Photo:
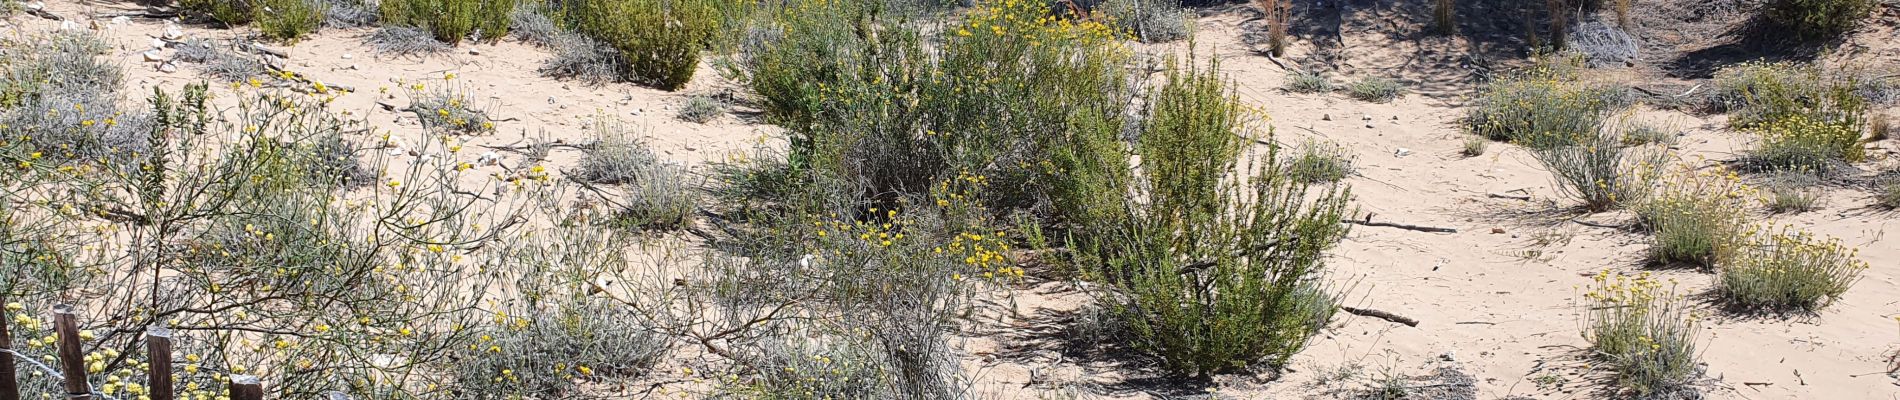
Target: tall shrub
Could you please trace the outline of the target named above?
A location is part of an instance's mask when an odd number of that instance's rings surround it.
[[[1861,22],[1871,16],[1871,12],[1878,4],[1878,0],[1772,0],[1766,8],[1768,19],[1793,27],[1801,36],[1809,38],[1822,38],[1834,36],[1850,31],[1859,26]]]
[[[734,6],[718,0],[576,0],[563,3],[562,13],[575,30],[612,46],[622,54],[629,66],[628,80],[667,90],[678,90],[691,80],[699,63],[701,51],[708,47],[719,32],[724,20],[721,7]]]

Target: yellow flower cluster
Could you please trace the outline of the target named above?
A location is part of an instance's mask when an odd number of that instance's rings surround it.
[[[981,2],[973,8],[953,33],[959,37],[1013,41],[1020,40],[1032,46],[1056,42],[1073,42],[1089,44],[1116,43],[1122,35],[1118,35],[1115,29],[1103,22],[1074,15],[1050,16],[1048,2],[1023,0],[996,0]]]

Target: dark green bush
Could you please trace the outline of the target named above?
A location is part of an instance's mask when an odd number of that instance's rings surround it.
[[[1802,37],[1815,38],[1823,38],[1835,36],[1852,30],[1859,26],[1861,22],[1871,16],[1873,10],[1878,4],[1878,0],[1772,0],[1767,6],[1766,11],[1769,20],[1793,27]]]
[[[612,46],[622,54],[629,67],[628,80],[667,90],[678,90],[691,80],[700,61],[700,55],[718,35],[725,20],[722,7],[736,6],[720,0],[575,0],[563,2],[561,11],[569,25],[579,32]]]
[[[382,20],[388,24],[417,27],[429,31],[436,39],[454,45],[465,39],[494,40],[507,35],[516,0],[383,0],[381,4]]]
[[[200,18],[209,18],[222,24],[228,28],[249,23],[255,16],[253,9],[258,5],[258,0],[179,0],[179,6],[186,14]]]
[[[329,5],[319,0],[260,0],[260,8],[255,18],[256,26],[266,37],[286,41],[295,41],[318,29],[323,22]]]

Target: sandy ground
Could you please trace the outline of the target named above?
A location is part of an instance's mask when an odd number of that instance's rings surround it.
[[[1638,272],[1647,238],[1639,234],[1571,222],[1544,170],[1521,149],[1498,143],[1478,158],[1458,155],[1464,138],[1457,123],[1472,73],[1453,64],[1414,66],[1416,51],[1444,61],[1459,42],[1418,44],[1384,35],[1350,31],[1339,36],[1351,65],[1341,75],[1392,72],[1423,89],[1389,104],[1363,103],[1338,94],[1292,94],[1279,90],[1286,72],[1241,41],[1251,13],[1231,9],[1206,11],[1198,22],[1201,51],[1219,56],[1245,102],[1268,110],[1279,141],[1292,144],[1308,138],[1338,142],[1357,154],[1360,176],[1349,179],[1361,210],[1385,221],[1457,228],[1460,232],[1445,234],[1359,226],[1334,253],[1332,265],[1351,306],[1384,310],[1422,321],[1416,328],[1343,313],[1282,375],[1219,378],[1216,391],[1224,398],[1328,398],[1330,389],[1361,387],[1384,371],[1422,375],[1439,366],[1451,366],[1475,378],[1478,398],[1597,398],[1576,356],[1583,346],[1575,302],[1596,271]],[[674,118],[689,95],[731,89],[708,65],[685,91],[665,92],[627,84],[588,85],[545,78],[535,72],[548,51],[521,43],[465,44],[448,53],[416,59],[380,56],[361,43],[369,30],[327,30],[286,49],[291,68],[327,83],[355,86],[359,92],[340,96],[338,105],[362,114],[379,131],[412,143],[427,137],[413,118],[381,109],[378,100],[402,105],[398,81],[438,80],[451,73],[502,119],[497,134],[471,138],[468,145],[513,146],[538,136],[577,144],[594,140],[584,128],[597,114],[616,117],[635,125],[664,156],[694,166],[750,148],[779,130],[730,113],[704,125]],[[1843,299],[1815,317],[1745,318],[1718,315],[1708,323],[1701,345],[1709,381],[1703,388],[1708,397],[1726,399],[1850,399],[1895,397],[1900,388],[1887,372],[1887,356],[1900,347],[1896,303],[1900,303],[1900,240],[1885,233],[1900,226],[1896,213],[1869,208],[1871,193],[1841,186],[1828,190],[1823,210],[1763,219],[1837,237],[1859,248],[1872,267]],[[1166,382],[1144,381],[1111,366],[1068,359],[1036,342],[1050,339],[1035,317],[1074,310],[1088,298],[1066,282],[1031,282],[1016,287],[989,325],[960,340],[980,390],[996,398],[1062,398],[1064,393],[1086,393],[1080,397],[1153,398],[1169,393]],[[120,46],[109,55],[126,66],[128,93],[148,93],[152,86],[174,88],[203,79],[189,63],[168,74],[140,57],[165,22],[135,19],[121,24],[84,16],[131,7],[121,3],[50,2],[49,10],[76,20],[79,29],[97,29]],[[1636,118],[1669,123],[1685,131],[1677,147],[1686,158],[1729,159],[1751,146],[1749,137],[1724,129],[1723,119],[1666,111],[1643,111]],[[1892,29],[1883,28],[1854,39],[1835,60],[1893,63]],[[1714,276],[1690,271],[1656,271],[1692,294],[1708,292]],[[58,23],[22,15],[8,21],[9,36],[55,29]],[[247,32],[184,27],[192,37],[225,38]],[[1887,165],[1896,145],[1892,141],[1875,145],[1873,165]],[[558,149],[550,160],[557,169],[572,165],[579,153]],[[1343,383],[1332,373],[1355,364],[1364,369]],[[1492,198],[1489,193],[1527,192],[1531,201]],[[1626,214],[1585,216],[1585,220],[1618,224]],[[1296,43],[1293,55],[1313,50]]]

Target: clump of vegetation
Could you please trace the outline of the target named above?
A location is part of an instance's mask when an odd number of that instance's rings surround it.
[[[1478,136],[1470,136],[1464,140],[1461,154],[1467,157],[1476,157],[1484,154],[1487,150],[1490,140],[1486,138]]]
[[[480,337],[459,354],[451,370],[459,389],[496,398],[515,396],[530,398],[560,398],[580,395],[586,383],[625,380],[646,375],[671,349],[670,339],[645,323],[650,322],[626,308],[600,299],[563,301],[547,310],[528,310],[523,317],[498,313],[492,324],[484,324],[472,330]]]
[[[694,95],[689,98],[677,116],[680,120],[702,124],[710,121],[724,113],[726,105],[718,100],[706,95]]]
[[[1349,84],[1346,89],[1353,98],[1363,101],[1378,103],[1385,103],[1396,99],[1402,94],[1403,89],[1400,83],[1389,78],[1375,76],[1362,79]]]
[[[352,28],[374,26],[380,19],[379,10],[375,9],[378,5],[369,3],[365,0],[317,0],[324,4],[324,11],[321,26],[327,28]]]
[[[1812,173],[1797,171],[1779,172],[1767,178],[1765,185],[1766,191],[1764,202],[1771,213],[1797,213],[1818,210],[1820,206],[1821,191],[1816,188],[1821,183],[1819,177]]]
[[[799,340],[802,335],[789,335],[785,340],[762,343],[752,364],[758,365],[759,374],[741,382],[729,382],[721,391],[737,398],[763,400],[826,399],[855,399],[886,398],[895,395],[887,390],[892,383],[887,371],[881,370],[885,364],[876,351],[875,346],[855,337],[825,337],[820,340]]]
[[[1270,55],[1277,57],[1284,56],[1287,43],[1287,34],[1289,30],[1292,17],[1292,0],[1254,0],[1255,5],[1263,14],[1267,25],[1269,50]]]
[[[1328,142],[1308,142],[1301,146],[1299,153],[1288,160],[1283,170],[1292,179],[1308,183],[1317,183],[1336,182],[1344,179],[1355,173],[1355,157],[1348,153],[1344,147]]]
[[[1865,149],[1861,143],[1861,131],[1853,125],[1825,122],[1802,115],[1793,115],[1755,125],[1749,129],[1761,137],[1756,149],[1749,153],[1746,161],[1754,168],[1766,170],[1799,170],[1822,171],[1830,170],[1841,164],[1862,161],[1865,157]]]
[[[259,0],[259,11],[255,19],[255,25],[264,36],[274,39],[293,42],[318,29],[324,21],[330,5],[322,0]]]
[[[1193,27],[1191,20],[1193,13],[1181,5],[1179,0],[1110,0],[1096,6],[1098,12],[1104,13],[1119,27],[1145,42],[1166,42],[1187,38],[1192,32]]]
[[[28,37],[25,45],[10,49],[5,60],[0,60],[0,124],[10,132],[11,138],[30,146],[35,159],[27,162],[50,162],[58,164],[74,160],[112,161],[127,162],[150,148],[147,137],[148,120],[139,112],[123,108],[119,99],[123,77],[119,68],[103,56],[109,47],[95,35],[81,31],[62,31],[43,36]]]
[[[1863,20],[1867,19],[1878,4],[1878,0],[1774,0],[1767,3],[1765,10],[1769,21],[1773,21],[1793,27],[1802,36],[1808,38],[1823,38],[1832,37],[1852,30],[1859,26]]]
[[[1720,69],[1714,76],[1714,109],[1730,112],[1730,125],[1739,128],[1746,128],[1795,116],[1802,116],[1814,121],[1853,127],[1857,131],[1867,109],[1867,101],[1858,91],[1858,78],[1848,74],[1829,74],[1818,65],[1790,62],[1748,62]]]
[[[1885,182],[1879,184],[1876,189],[1876,204],[1884,207],[1888,209],[1900,209],[1900,179],[1890,179]]]
[[[1626,126],[1622,128],[1624,144],[1636,146],[1653,144],[1670,145],[1675,144],[1678,139],[1677,133],[1659,126],[1652,124],[1633,121],[1625,121]]]
[[[667,90],[679,90],[692,78],[700,62],[700,54],[720,32],[724,19],[721,9],[726,3],[714,0],[579,0],[564,2],[561,9],[569,25],[577,31],[617,49],[627,63],[628,80]]]
[[[1591,351],[1602,367],[1614,375],[1614,382],[1623,394],[1639,398],[1650,398],[1693,391],[1689,384],[1700,374],[1696,342],[1701,331],[1700,316],[1690,309],[1688,301],[1676,292],[1673,283],[1666,288],[1646,273],[1634,278],[1619,275],[1612,278],[1607,270],[1595,275],[1595,282],[1580,305],[1583,316],[1583,337],[1592,344]]]
[[[1666,265],[1680,263],[1712,269],[1720,262],[1727,260],[1742,247],[1747,223],[1747,207],[1754,197],[1751,193],[1752,189],[1741,183],[1739,176],[1723,168],[1701,171],[1678,171],[1666,179],[1668,183],[1635,206],[1635,211],[1652,236],[1650,255],[1653,262]]]
[[[1640,56],[1640,45],[1636,38],[1617,26],[1603,21],[1593,19],[1582,22],[1569,36],[1567,46],[1584,57],[1587,65],[1594,68],[1619,67],[1631,64]]]
[[[252,57],[233,51],[228,43],[221,41],[213,41],[201,39],[193,39],[177,46],[178,60],[187,62],[201,64],[205,73],[219,80],[229,82],[248,82],[250,79],[265,76],[268,70],[264,63]]]
[[[602,184],[625,184],[624,194],[616,203],[619,209],[613,217],[613,223],[624,227],[642,230],[669,230],[684,226],[698,208],[698,193],[688,182],[689,178],[684,168],[662,159],[649,148],[646,143],[636,138],[622,126],[603,117],[593,126],[600,138],[588,149],[574,175],[575,179]]]
[[[1318,189],[1292,176],[1270,151],[1257,170],[1249,172],[1235,162],[1243,144],[1234,134],[1245,127],[1241,105],[1221,83],[1216,65],[1208,70],[1172,69],[1166,85],[1155,96],[1156,105],[1140,144],[1150,202],[1128,202],[1130,214],[1093,229],[1081,249],[1090,278],[1110,283],[1116,292],[1101,297],[1109,313],[1121,321],[1134,348],[1154,356],[1170,374],[1204,376],[1258,364],[1282,366],[1334,313],[1336,300],[1318,280],[1324,273],[1323,253],[1346,233],[1340,222],[1350,195],[1337,185]],[[1246,186],[1234,181],[1246,173]]]
[[[401,56],[413,56],[440,53],[448,51],[451,47],[444,43],[435,39],[432,34],[419,28],[404,26],[384,26],[379,28],[366,39],[366,43],[380,53]]]
[[[1330,92],[1334,90],[1334,84],[1320,73],[1308,71],[1298,71],[1287,75],[1287,81],[1284,87],[1288,91],[1296,93],[1317,93]]]
[[[1857,258],[1858,250],[1845,246],[1836,239],[1821,240],[1806,232],[1790,232],[1784,231],[1761,236],[1733,261],[1723,265],[1716,292],[1723,300],[1736,307],[1751,310],[1783,311],[1796,310],[1810,312],[1817,311],[1835,301],[1855,283],[1868,265]]]
[[[1582,202],[1585,209],[1591,211],[1604,211],[1643,200],[1656,180],[1660,167],[1667,158],[1667,151],[1649,146],[1629,146],[1622,143],[1623,134],[1613,127],[1593,127],[1588,130],[1571,133],[1543,132],[1553,136],[1527,137],[1520,140],[1555,178],[1560,193]]]
[[[510,32],[513,37],[526,43],[546,47],[553,47],[562,34],[567,34],[551,16],[547,15],[550,11],[546,3],[537,0],[518,4],[510,13]]]
[[[457,134],[479,134],[492,133],[496,130],[494,120],[481,107],[474,103],[473,97],[456,81],[453,73],[446,74],[442,82],[432,85],[420,82],[410,85],[406,88],[411,102],[409,111],[415,114],[425,128],[433,131]]]
[[[247,24],[255,17],[254,9],[258,0],[180,0],[178,5],[189,16],[200,18],[209,18],[229,28]]]
[[[626,76],[627,62],[621,53],[613,47],[585,35],[569,33],[556,34],[551,44],[554,55],[545,62],[538,72],[551,77],[576,79],[586,83],[597,84],[615,81]]]
[[[1626,107],[1630,101],[1626,92],[1612,87],[1584,82],[1579,75],[1580,61],[1574,58],[1565,58],[1543,64],[1499,79],[1488,84],[1465,120],[1465,124],[1470,131],[1493,140],[1527,143],[1558,144],[1552,138],[1573,138],[1579,132],[1593,132],[1599,130],[1613,113]]]
[[[380,7],[382,21],[389,24],[415,27],[427,31],[437,40],[453,46],[466,39],[493,40],[506,36],[509,31],[512,13],[517,0],[382,0]]]

